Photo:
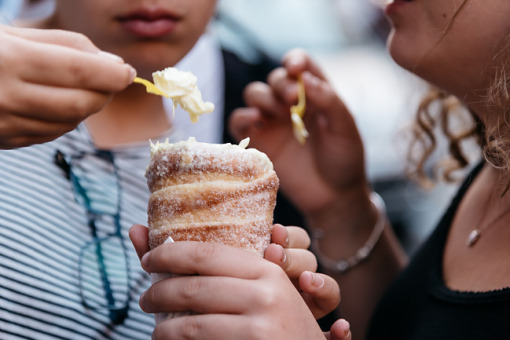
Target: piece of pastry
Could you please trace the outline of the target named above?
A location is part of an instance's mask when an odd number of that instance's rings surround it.
[[[263,153],[251,148],[247,149],[247,139],[238,145],[201,143],[191,138],[186,141],[171,144],[167,142],[151,144],[151,159],[146,172],[148,186],[151,193],[148,209],[149,241],[151,249],[163,243],[170,237],[175,241],[193,241],[216,242],[246,249],[261,256],[269,243],[277,192],[279,184],[278,178],[268,157]]]

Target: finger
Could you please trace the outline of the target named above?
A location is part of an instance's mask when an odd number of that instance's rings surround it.
[[[307,111],[312,110],[320,112],[320,126],[337,134],[352,134],[352,127],[355,123],[346,106],[340,99],[330,83],[324,81],[308,73],[304,73],[303,78],[305,89],[307,104]],[[305,120],[310,117],[305,114]]]
[[[47,122],[77,124],[92,114],[101,110],[111,99],[112,95],[107,93],[69,88],[65,88],[23,83],[16,83],[6,90],[4,95],[17,99],[7,103],[5,109],[22,116]]]
[[[220,340],[241,339],[246,338],[247,330],[253,329],[252,320],[243,316],[233,315],[205,314],[207,315],[200,315],[184,316],[166,320],[158,324],[155,328],[153,335],[153,340],[174,339],[197,339]]]
[[[149,238],[148,234],[149,231],[147,227],[140,225],[133,225],[129,231],[129,236],[132,242],[138,256],[140,260],[143,255],[149,251]]]
[[[59,123],[42,121],[38,119],[27,117],[13,115],[12,113],[5,113],[4,111],[2,120],[0,120],[0,135],[3,140],[23,140],[24,138],[31,139],[31,138],[38,139],[50,138],[54,136],[58,137],[75,128],[77,124],[71,123]]]
[[[329,313],[335,309],[340,302],[340,290],[337,282],[332,278],[326,275],[309,271],[304,271],[299,278],[299,287],[302,291],[302,294],[308,306],[316,318],[319,318]]]
[[[216,243],[184,241],[160,245],[144,255],[141,261],[142,267],[149,272],[170,272],[175,274],[227,276],[249,279],[255,279],[261,277],[273,268],[271,264],[255,254],[243,249]],[[275,265],[274,269],[279,268]]]
[[[260,110],[256,108],[238,108],[231,114],[228,122],[229,126],[229,130],[232,135],[235,139],[239,141],[249,136],[259,135],[264,124],[261,115]]]
[[[338,319],[331,327],[329,336],[328,340],[351,340],[352,338],[352,334],[350,330],[350,324],[344,319]]]
[[[281,245],[271,244],[267,247],[264,255],[265,259],[280,266],[291,279],[299,278],[303,271],[316,271],[317,267],[317,261],[315,255],[309,251],[302,249],[284,249]]]
[[[218,313],[231,314],[242,314],[247,306],[255,306],[262,296],[255,291],[260,288],[253,281],[228,277],[204,276],[178,276],[159,281],[151,286],[140,298],[140,306],[142,310],[148,313],[158,313],[162,312],[169,313],[174,312],[191,311],[202,314]],[[252,293],[246,294],[247,290]]]
[[[20,68],[18,72],[21,78],[28,82],[63,87],[89,89],[110,92],[117,92],[122,90],[132,82],[136,73],[134,69],[128,64],[121,64],[104,57],[98,54],[87,53],[66,47],[53,45],[49,49],[47,44],[31,44],[31,46],[19,46],[18,51],[21,55],[37,55],[37,58],[32,58]],[[58,63],[54,62],[58,59]]]
[[[288,106],[293,105],[298,102],[298,93],[297,78],[290,76],[285,68],[278,68],[273,71],[269,74],[267,82],[271,89],[274,96],[284,103]]]
[[[280,224],[274,224],[273,227],[271,234],[271,243],[277,244],[283,247],[284,248],[288,248],[290,242],[288,233],[287,228]]]
[[[91,53],[99,53],[100,49],[93,44],[89,38],[82,34],[70,31],[63,30],[45,29],[24,28],[4,26],[4,31],[13,36],[23,38],[31,41],[65,46]],[[120,60],[123,60],[119,57]]]
[[[286,228],[288,235],[289,242],[288,244],[288,248],[293,248],[308,249],[310,245],[310,238],[307,232],[303,228],[290,226],[291,227],[286,227]]]
[[[291,50],[287,53],[285,55],[282,60],[282,63],[291,77],[297,78],[298,75],[306,71],[307,71],[318,77],[323,80],[327,79],[318,64],[302,49],[297,48]]]
[[[5,137],[0,138],[0,149],[6,150],[18,148],[32,145],[39,144],[51,141],[61,136],[63,134],[54,135],[36,136],[37,137],[31,136],[18,136],[7,138],[3,138]]]
[[[245,88],[244,95],[245,101],[248,106],[255,107],[259,109],[265,119],[271,119],[278,118],[278,113],[283,111],[287,112],[287,107],[277,100],[272,89],[266,84],[259,82],[255,82],[250,84]],[[290,120],[290,117],[285,116],[286,120]]]

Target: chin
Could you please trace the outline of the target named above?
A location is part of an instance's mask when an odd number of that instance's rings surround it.
[[[416,45],[411,43],[406,40],[396,38],[393,33],[388,37],[387,48],[390,55],[395,62],[400,66],[409,71],[413,73],[417,73],[417,68],[423,60],[425,52]]]
[[[188,50],[176,48],[167,44],[146,44],[142,47],[131,47],[122,50],[117,53],[113,51],[112,52],[117,54],[124,58],[125,62],[128,63],[135,68],[140,76],[151,76],[153,72],[169,67],[174,66],[187,54]]]

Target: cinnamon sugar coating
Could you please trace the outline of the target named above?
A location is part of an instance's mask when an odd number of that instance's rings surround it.
[[[264,251],[270,241],[270,233],[273,222],[273,214],[279,182],[271,162],[266,155],[254,149],[246,149],[237,145],[200,143],[191,139],[185,142],[158,144],[153,150],[146,174],[148,186],[151,193],[148,208],[149,240],[151,249],[161,244],[170,236],[176,241],[188,240],[192,241],[217,242],[243,248],[263,256]]]

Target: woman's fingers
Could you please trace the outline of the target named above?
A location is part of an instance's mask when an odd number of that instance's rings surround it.
[[[326,78],[320,67],[310,57],[305,50],[297,48],[289,51],[282,59],[282,63],[288,71],[289,75],[296,77],[303,72],[307,71],[318,77],[323,80],[326,80]]]
[[[302,295],[308,306],[316,318],[319,318],[329,313],[335,309],[340,302],[340,290],[337,282],[332,278],[323,274],[307,271],[302,273],[299,279],[299,287],[302,291]]]
[[[248,85],[247,86],[244,91],[244,98],[247,106],[253,107],[257,107],[263,114],[263,118],[268,119],[272,119],[279,118],[278,113],[282,111],[286,111],[287,107],[280,102],[274,95],[274,91],[266,84],[261,82],[255,82]],[[282,117],[285,119],[290,121],[290,117]]]
[[[259,109],[250,107],[251,108],[239,108],[234,111],[230,117],[228,123],[229,130],[232,135],[234,139],[240,141],[248,136],[259,135],[263,128],[264,124],[261,113]]]

